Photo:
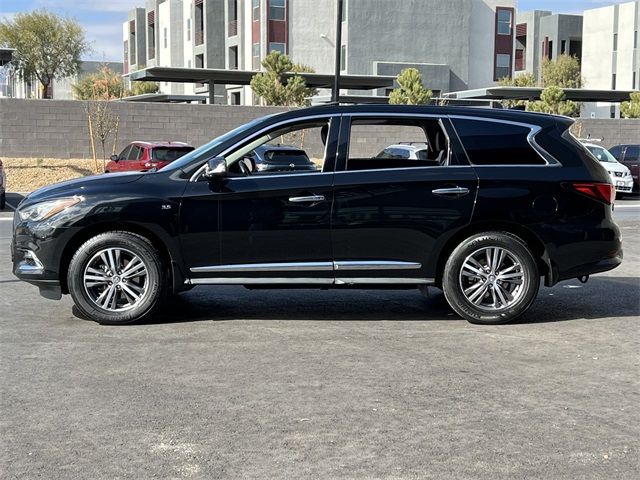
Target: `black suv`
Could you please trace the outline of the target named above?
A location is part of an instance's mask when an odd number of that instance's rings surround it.
[[[106,324],[125,323],[149,317],[167,296],[198,285],[244,285],[250,288],[280,287],[351,288],[441,288],[456,313],[474,323],[503,323],[521,316],[534,302],[542,276],[546,285],[613,269],[622,262],[620,234],[612,219],[613,188],[607,171],[570,133],[571,119],[516,111],[447,107],[358,105],[314,107],[262,118],[223,135],[156,172],[118,174],[86,178],[46,187],[27,196],[16,211],[12,251],[15,276],[38,286],[45,297],[56,299],[69,292],[82,315]],[[244,161],[260,147],[286,143],[301,149],[320,166],[317,171],[253,171]],[[386,146],[402,142],[423,143],[431,160],[377,157]]]

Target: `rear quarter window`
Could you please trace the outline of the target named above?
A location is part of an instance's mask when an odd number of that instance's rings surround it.
[[[532,130],[528,127],[499,122],[470,119],[460,119],[452,118],[452,122],[465,149],[471,163],[475,165],[545,165],[546,161],[535,151],[528,141],[528,136]]]

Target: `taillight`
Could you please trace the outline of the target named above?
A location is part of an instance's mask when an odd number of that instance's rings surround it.
[[[615,198],[615,189],[613,185],[609,183],[583,182],[575,182],[573,183],[565,184],[565,186],[591,198],[601,201],[608,204],[612,204]]]

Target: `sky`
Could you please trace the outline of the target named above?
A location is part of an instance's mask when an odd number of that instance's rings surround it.
[[[10,18],[16,13],[29,11],[40,8],[45,8],[59,15],[74,17],[84,28],[86,36],[92,47],[92,51],[86,56],[86,60],[111,61],[122,61],[122,23],[126,20],[128,11],[133,8],[144,6],[144,0],[97,0],[93,1],[71,0],[0,0],[0,20]],[[629,0],[518,0],[518,10],[523,11],[535,9],[548,10],[559,13],[581,13],[583,10],[623,2]]]

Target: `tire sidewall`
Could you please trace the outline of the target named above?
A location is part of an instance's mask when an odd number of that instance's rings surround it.
[[[77,307],[83,315],[100,323],[110,325],[125,324],[141,320],[150,316],[157,307],[163,295],[164,283],[164,272],[159,254],[148,240],[138,235],[126,232],[107,232],[92,238],[81,246],[71,260],[67,276],[69,291]],[[140,257],[147,267],[148,277],[148,286],[141,302],[133,308],[122,312],[111,312],[97,306],[90,298],[84,287],[83,278],[84,272],[89,261],[101,250],[112,247],[127,249]]]
[[[513,235],[503,232],[489,232],[475,235],[462,242],[451,254],[446,264],[443,276],[443,288],[447,301],[456,312],[471,323],[482,324],[500,324],[509,322],[518,318],[528,310],[537,296],[540,280],[537,266],[533,256],[523,241]],[[476,251],[488,247],[500,247],[511,251],[521,260],[523,269],[525,273],[523,287],[526,291],[519,300],[505,312],[494,313],[485,311],[477,308],[467,299],[462,291],[459,280],[459,273],[466,258]]]

